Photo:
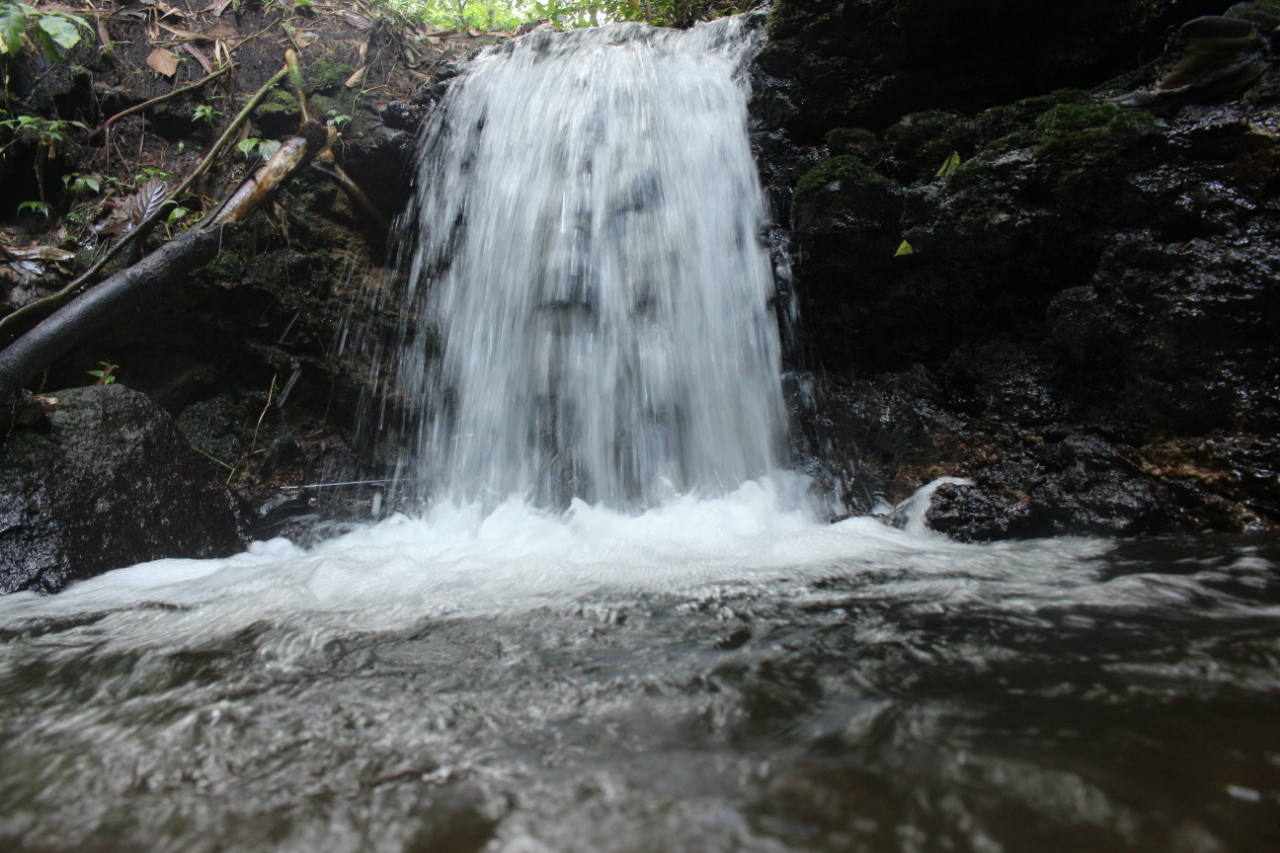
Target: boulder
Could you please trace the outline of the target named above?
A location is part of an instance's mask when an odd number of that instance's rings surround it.
[[[73,581],[88,578],[119,567],[167,557],[207,558],[232,554],[244,544],[237,502],[225,487],[210,480],[207,469],[169,415],[146,396],[117,384],[58,391],[60,407],[42,428],[16,429],[0,447],[0,593],[24,590],[53,593]]]

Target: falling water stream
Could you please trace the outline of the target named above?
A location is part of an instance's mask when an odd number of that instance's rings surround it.
[[[0,598],[0,849],[8,851],[481,851],[769,851],[1007,851],[1273,851],[1280,848],[1280,548],[1271,540],[1206,538],[1119,544],[1082,538],[966,546],[927,532],[919,514],[901,531],[869,517],[822,524],[805,510],[806,482],[784,468],[778,351],[760,196],[747,144],[745,64],[758,37],[742,18],[678,33],[628,26],[567,34],[537,33],[483,55],[453,88],[424,136],[406,318],[377,424],[404,439],[404,482],[427,484],[418,508],[304,549],[278,538],[223,561],[166,560],[119,570],[46,598],[24,592]]]

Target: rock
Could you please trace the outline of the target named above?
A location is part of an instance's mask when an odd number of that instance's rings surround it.
[[[798,301],[807,361],[790,366],[819,376],[813,405],[799,412],[812,460],[803,461],[852,513],[903,500],[929,481],[951,476],[971,479],[973,487],[940,487],[927,517],[934,528],[969,542],[1069,534],[1115,536],[1211,531],[1246,532],[1280,528],[1278,346],[1280,251],[1269,237],[1280,230],[1280,139],[1273,130],[1280,72],[1270,70],[1250,96],[1216,106],[1191,106],[1164,120],[1119,109],[1108,99],[1143,82],[1129,76],[1093,89],[1061,89],[1001,103],[1018,88],[1007,71],[1020,66],[1027,84],[1100,83],[1127,70],[1125,61],[1106,61],[1112,38],[1139,47],[1151,21],[1223,11],[1190,4],[1089,2],[1025,16],[1065,27],[1034,42],[1046,65],[1032,69],[1028,43],[988,45],[1010,68],[988,68],[986,55],[965,72],[924,87],[924,72],[973,53],[996,33],[971,33],[998,9],[1014,15],[1017,2],[941,5],[927,2],[822,4],[791,0],[775,6],[771,46],[760,59],[754,140],[771,197],[789,199],[792,255],[787,285]],[[908,42],[943,20],[954,24],[956,46],[928,58]],[[1085,61],[1075,77],[1053,57],[1072,31]],[[1114,20],[1123,13],[1142,30],[1083,33],[1084,20]],[[904,32],[881,44],[853,44],[895,26]],[[893,118],[892,91],[904,106],[929,108]],[[847,27],[861,28],[848,44],[836,38]],[[894,255],[904,240],[915,252]]]
[[[143,394],[118,385],[72,389],[59,392],[60,407],[43,430],[16,429],[0,447],[0,593],[24,590],[53,593],[70,583],[116,568],[165,557],[207,558],[232,554],[244,544],[236,501],[225,487],[211,481],[204,466],[167,413]]]

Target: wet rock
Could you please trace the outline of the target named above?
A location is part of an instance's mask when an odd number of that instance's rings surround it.
[[[165,557],[215,557],[233,553],[243,545],[237,503],[226,488],[214,483],[171,418],[148,397],[118,385],[67,390],[57,394],[62,405],[43,430],[16,430],[0,449],[0,592],[23,590],[54,592],[71,583],[115,568]]]
[[[1280,523],[1271,475],[1280,465],[1271,437],[1280,431],[1277,277],[1280,254],[1269,237],[1280,229],[1280,135],[1268,91],[1280,91],[1280,74],[1272,70],[1248,98],[1160,119],[1119,110],[1107,100],[1134,81],[1127,78],[1098,88],[1045,91],[998,105],[1011,81],[979,63],[963,75],[964,91],[943,80],[925,94],[916,75],[932,62],[886,42],[857,59],[831,35],[842,26],[930,28],[907,13],[933,9],[929,3],[824,5],[780,3],[758,82],[787,93],[796,117],[756,136],[764,178],[779,197],[790,196],[791,278],[808,346],[801,368],[819,377],[803,430],[814,459],[827,459],[822,479],[852,513],[898,502],[938,477],[966,477],[974,486],[939,488],[928,517],[934,528],[970,541],[1066,534],[1125,536],[1170,532],[1267,530]],[[1130,24],[1223,11],[1189,4],[1091,3],[1047,15],[1066,26],[1079,10],[1103,18],[1128,10]],[[1097,82],[1126,70],[1097,50],[1111,35],[1080,36]],[[894,118],[885,91],[916,92],[901,102],[935,108]],[[1006,3],[962,7],[971,20],[952,20],[960,34]],[[784,188],[778,184],[815,152],[824,157]],[[1042,78],[1024,68],[1030,80],[1075,82],[1062,68]],[[1006,60],[1023,48],[1004,45]]]

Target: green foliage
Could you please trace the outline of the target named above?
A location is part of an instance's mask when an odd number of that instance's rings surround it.
[[[83,38],[81,31],[92,33],[89,24],[80,17],[66,12],[41,10],[24,3],[7,0],[0,2],[0,55],[16,56],[24,48],[24,35],[40,46],[50,59],[59,59],[62,50],[68,50],[76,46]]]
[[[101,183],[98,175],[82,175],[77,172],[63,176],[62,180],[67,193],[74,196],[81,196],[91,194],[98,195],[101,191]]]
[[[943,177],[949,177],[961,164],[961,159],[958,152],[953,151],[944,162],[936,175]]]
[[[281,146],[279,141],[249,137],[237,144],[237,148],[247,160],[251,161],[255,158],[255,154],[264,160],[268,160],[277,153]]]
[[[49,218],[51,211],[51,207],[48,203],[41,201],[24,201],[19,204],[17,210],[19,216],[25,211],[29,211],[40,214]]]
[[[95,376],[98,380],[94,385],[108,385],[116,383],[116,379],[113,373],[120,365],[111,364],[109,361],[98,361],[102,369],[86,371],[88,375]]]
[[[383,0],[383,5],[408,17],[421,20],[444,29],[468,28],[485,31],[511,31],[528,22],[549,21],[561,28],[583,27],[620,21],[645,21],[658,25],[669,25],[691,19],[710,19],[755,8],[759,0]]]
[[[202,121],[212,125],[215,117],[213,106],[203,104],[196,106],[194,114],[194,119],[197,123]]]
[[[154,167],[145,167],[134,177],[134,184],[140,185],[150,180],[158,180],[162,182],[166,182],[170,180],[171,176],[168,172]]]
[[[10,137],[9,143],[0,148],[0,154],[15,141],[22,141],[49,146],[65,142],[70,128],[89,129],[81,122],[56,119],[51,120],[32,115],[20,115],[15,117],[0,119],[0,132]],[[6,112],[0,109],[0,115],[7,116]]]

